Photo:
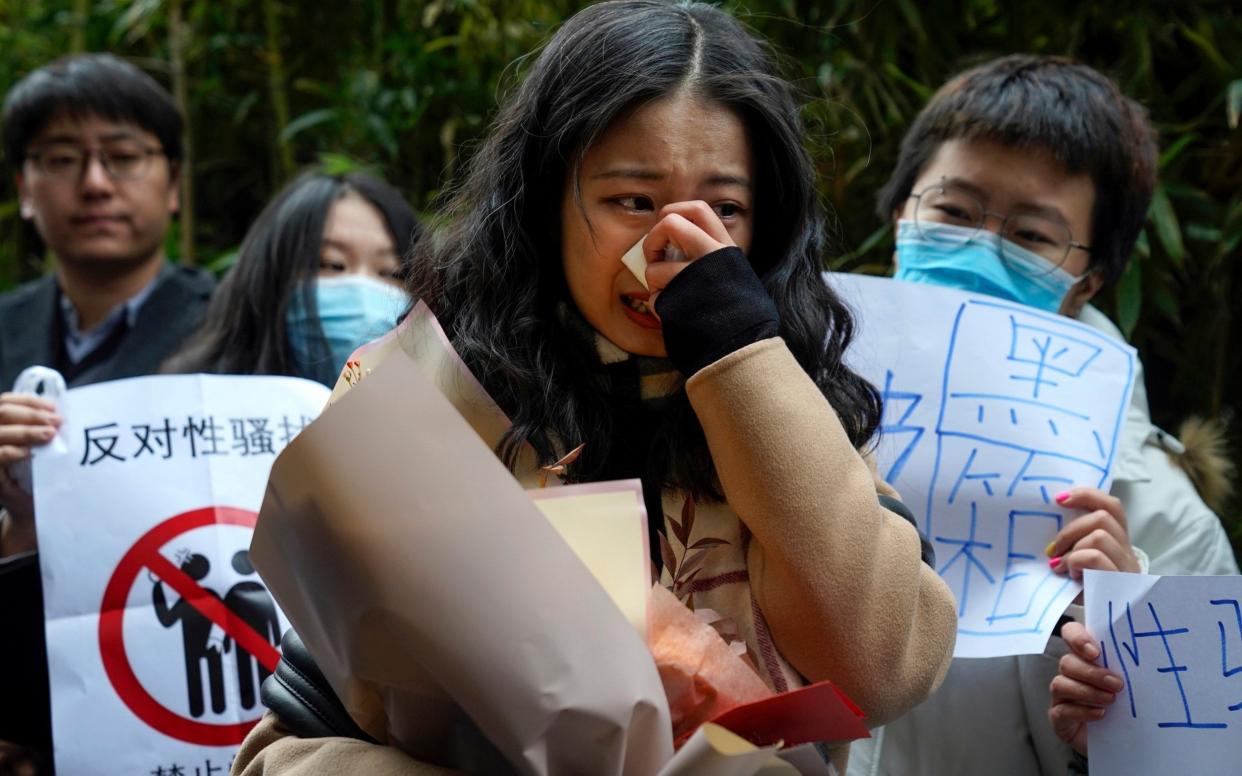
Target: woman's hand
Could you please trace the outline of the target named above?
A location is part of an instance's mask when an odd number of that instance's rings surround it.
[[[1048,714],[1053,731],[1081,754],[1087,755],[1087,723],[1103,718],[1108,707],[1114,703],[1118,692],[1125,688],[1120,676],[1096,664],[1100,650],[1082,624],[1070,621],[1063,626],[1061,635],[1071,651],[1061,658],[1058,675],[1050,683],[1051,701]]]
[[[32,448],[50,442],[54,437],[61,423],[54,404],[26,394],[0,393],[0,504],[10,515],[0,526],[0,557],[34,548],[34,511],[32,495],[21,488],[8,472],[7,467],[11,464],[28,459]]]
[[[1130,543],[1125,513],[1120,500],[1098,489],[1081,487],[1059,494],[1056,498],[1058,505],[1070,509],[1082,510],[1087,513],[1072,520],[1058,533],[1046,550],[1051,559],[1049,563],[1056,573],[1067,574],[1075,580],[1081,580],[1085,569],[1130,572],[1140,572],[1141,568]]]
[[[660,220],[644,239],[643,250],[647,261],[646,280],[650,290],[649,308],[655,313],[658,294],[682,271],[692,262],[725,247],[736,246],[734,241],[720,218],[710,205],[702,200],[672,203],[660,209]],[[685,260],[667,261],[670,246],[683,256]]]

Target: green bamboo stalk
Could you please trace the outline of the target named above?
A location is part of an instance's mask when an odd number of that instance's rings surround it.
[[[171,78],[174,100],[184,119],[182,134],[182,145],[183,153],[180,171],[180,260],[183,265],[192,265],[196,263],[194,238],[195,232],[195,211],[193,174],[194,162],[191,122],[187,93],[187,78],[185,70],[184,51],[186,38],[182,15],[182,0],[169,0],[169,45],[171,65]]]
[[[277,0],[263,0],[262,4],[266,35],[266,49],[265,56],[268,66],[268,85],[275,122],[274,133],[274,159],[280,162],[276,177],[282,182],[290,177],[294,170],[294,162],[289,142],[282,134],[289,123],[289,113],[284,62],[281,47],[282,36],[279,15],[279,5]]]
[[[70,44],[71,53],[80,53],[85,51],[85,31],[89,10],[89,0],[73,0],[71,15],[73,29]]]

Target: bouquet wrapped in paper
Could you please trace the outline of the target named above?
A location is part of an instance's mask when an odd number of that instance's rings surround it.
[[[830,772],[813,748],[786,746],[866,736],[859,711],[827,682],[776,696],[711,625],[709,613],[693,613],[663,588],[651,588],[644,503],[637,481],[561,487],[553,471],[525,484],[504,467],[484,440],[508,422],[457,358],[431,315],[421,305],[398,331],[352,360],[345,380],[352,385],[284,451],[273,468],[251,551],[255,564],[352,717],[373,738],[425,761],[473,772],[491,771],[498,757],[517,772],[617,774],[699,773]],[[551,487],[526,489],[550,478]]]

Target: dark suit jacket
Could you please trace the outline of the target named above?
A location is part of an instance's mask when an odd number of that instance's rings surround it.
[[[200,325],[215,283],[211,275],[203,270],[168,266],[163,269],[157,285],[140,309],[135,325],[124,334],[113,355],[76,376],[70,383],[71,387],[109,380],[152,374]],[[0,391],[10,390],[17,375],[28,366],[41,365],[60,369],[64,367],[63,329],[56,278],[49,275],[0,296]]]
[[[35,748],[50,764],[51,724],[41,585],[36,553],[0,561],[0,739]],[[67,382],[72,386],[154,373],[200,325],[215,283],[211,275],[201,270],[165,266],[157,285],[140,309],[133,327],[121,334],[111,355],[92,364]],[[64,370],[63,327],[56,279],[49,275],[0,296],[0,392],[10,390],[18,374],[28,366],[42,365]]]

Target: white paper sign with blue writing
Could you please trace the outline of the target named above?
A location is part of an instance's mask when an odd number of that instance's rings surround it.
[[[835,274],[827,278],[857,314],[859,329],[846,360],[881,391],[884,407],[877,458],[880,474],[898,489],[936,551],[937,570],[958,599],[959,626],[955,657],[984,657],[1041,652],[1060,615],[1081,589],[1079,584],[1051,570],[1043,550],[1062,527],[1081,513],[1058,507],[1055,495],[1073,486],[1109,487],[1124,415],[1132,395],[1135,353],[1128,345],[1074,320],[985,296],[882,278]]]
[[[329,395],[324,385],[296,378],[181,375],[140,377],[71,389],[61,403],[65,421],[58,433],[60,444],[36,450],[33,469],[50,679],[55,767],[59,773],[194,774],[224,776],[245,734],[264,713],[258,689],[279,658],[279,637],[289,626],[249,561],[248,549],[272,462],[297,433],[317,415]]]
[[[1133,776],[1141,774],[1194,774],[1198,776],[1225,776],[1242,772],[1242,576],[1156,576],[1090,571],[1085,572],[1087,629],[1101,646],[1101,663],[1123,676],[1126,686],[1101,721],[1090,723],[1088,730],[1091,776]]]

